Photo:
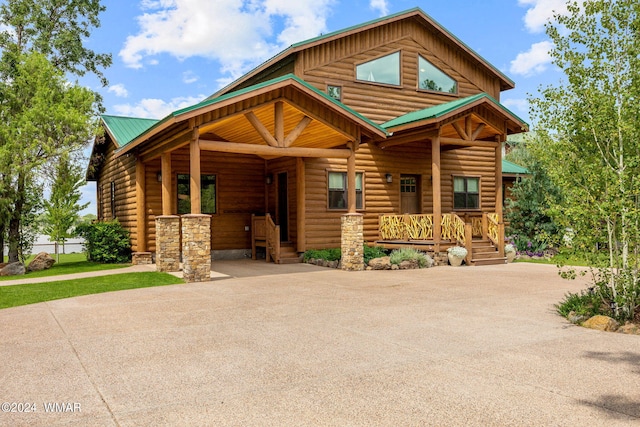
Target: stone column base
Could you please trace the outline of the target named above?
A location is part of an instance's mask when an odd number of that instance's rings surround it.
[[[160,216],[156,217],[156,270],[162,272],[177,272],[180,268],[180,217],[172,215]]]
[[[363,225],[363,214],[344,214],[341,219],[341,250],[342,254],[341,265],[342,270],[349,271],[360,271],[364,270],[364,248]]]
[[[148,265],[152,264],[152,256],[151,252],[133,252],[132,255],[132,265]]]
[[[204,215],[191,214],[182,216],[183,276],[186,282],[201,282],[210,280],[211,262],[211,215]]]

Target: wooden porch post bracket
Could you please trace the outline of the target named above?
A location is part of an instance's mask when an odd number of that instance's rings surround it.
[[[190,144],[190,188],[191,210],[191,214],[201,214],[201,170],[200,157],[199,134],[199,128],[194,126],[192,138]]]
[[[275,124],[274,127],[275,139],[277,143],[277,146],[282,147],[284,143],[284,103],[281,101],[277,101],[274,106],[274,120]]]
[[[172,214],[172,210],[171,183],[172,179],[171,160],[171,152],[167,152],[162,154],[161,159],[161,166],[162,188],[162,215],[166,216]]]
[[[306,128],[311,123],[313,119],[305,115],[292,131],[285,137],[284,114],[284,102],[279,101],[274,104],[274,110],[275,136],[271,134],[267,128],[254,113],[250,111],[244,114],[245,117],[258,133],[263,140],[270,146],[284,148],[289,147],[293,144]]]
[[[267,144],[272,147],[278,147],[278,143],[276,139],[271,134],[258,118],[251,110],[244,115],[250,123]]]
[[[433,203],[433,238],[435,245],[435,251],[440,252],[442,215],[441,196],[441,162],[440,155],[441,151],[440,142],[440,136],[439,134],[432,139],[432,181]]]

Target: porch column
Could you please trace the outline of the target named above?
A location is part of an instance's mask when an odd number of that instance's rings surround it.
[[[156,218],[156,267],[157,271],[168,272],[174,272],[179,271],[180,255],[180,218],[172,214],[171,177],[172,173],[171,168],[171,152],[162,154],[161,161],[162,189],[162,215]]]
[[[136,247],[136,251],[132,255],[132,265],[147,264],[151,264],[151,253],[147,251],[146,196],[146,182],[145,175],[146,169],[144,164],[138,156],[136,163]]]
[[[432,181],[433,203],[433,238],[435,245],[435,251],[439,252],[440,248],[441,236],[442,206],[441,205],[441,161],[440,157],[441,151],[440,138],[439,134],[432,139]]]
[[[499,227],[498,240],[499,238],[498,247],[499,256],[504,258],[505,234],[504,228],[503,207],[502,170],[502,138],[498,137],[498,144],[495,150],[495,194],[496,192],[495,208],[498,218]]]
[[[199,135],[199,131],[197,127],[193,131],[193,135],[190,144],[190,186],[191,214],[201,214],[201,165],[200,158]]]
[[[356,161],[355,156],[359,141],[350,144],[351,153],[347,161],[347,197],[348,213],[341,218],[341,249],[342,255],[341,266],[342,270],[351,271],[360,271],[364,269],[364,248],[363,225],[363,215],[356,212]]]
[[[190,147],[190,186],[191,214],[182,216],[182,241],[183,271],[185,282],[200,282],[210,280],[211,258],[211,216],[201,214],[201,172],[199,138],[199,129],[194,126]]]

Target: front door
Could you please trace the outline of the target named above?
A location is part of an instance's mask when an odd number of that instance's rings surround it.
[[[420,192],[420,175],[401,175],[400,180],[401,202],[401,214],[417,214],[421,213],[420,199],[421,201]]]
[[[280,227],[280,237],[282,242],[289,241],[288,222],[288,181],[286,172],[282,172],[277,174],[277,222]]]

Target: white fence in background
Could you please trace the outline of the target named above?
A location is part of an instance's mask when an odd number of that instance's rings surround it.
[[[48,236],[40,235],[37,239],[33,246],[32,253],[35,254],[42,252],[47,252],[54,255],[56,246],[55,242],[49,241]],[[59,254],[81,253],[83,250],[84,239],[78,238],[74,238],[66,241],[65,245],[59,244]],[[2,254],[3,257],[8,254],[8,247],[4,246]]]

